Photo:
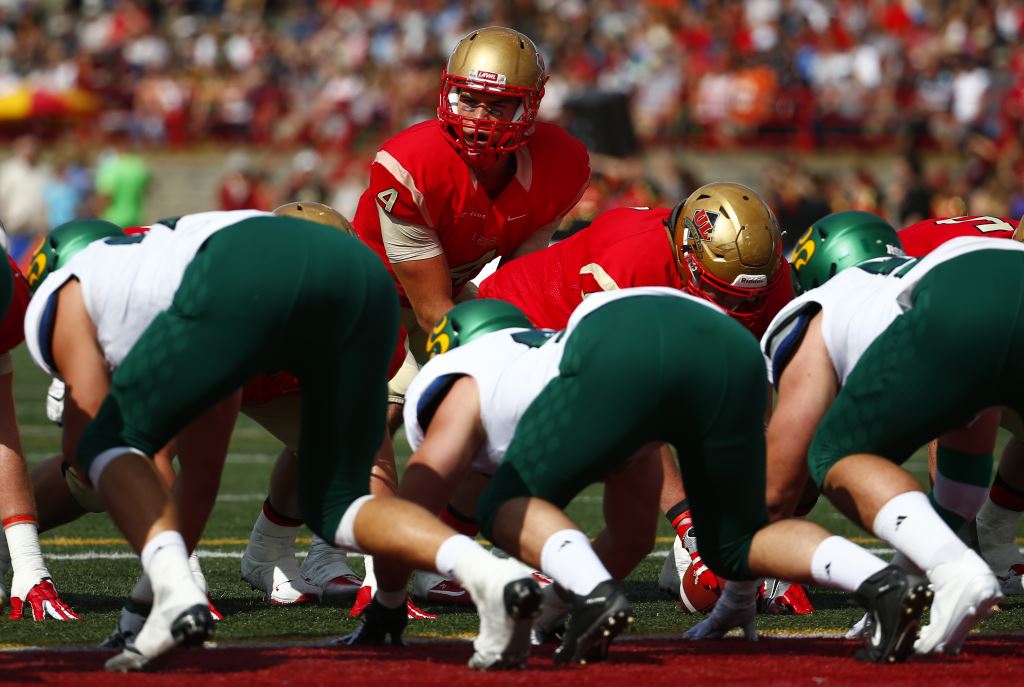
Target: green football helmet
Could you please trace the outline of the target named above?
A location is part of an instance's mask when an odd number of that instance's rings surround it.
[[[117,225],[103,220],[93,219],[79,219],[65,223],[55,228],[44,240],[32,256],[26,278],[30,289],[33,293],[48,275],[63,266],[75,255],[95,240],[115,236],[123,236],[123,232]]]
[[[495,299],[478,299],[458,304],[447,312],[427,336],[426,349],[431,358],[456,347],[467,343],[485,334],[508,328],[534,328],[531,322],[519,308],[507,302]]]
[[[883,219],[873,214],[861,211],[845,211],[831,214],[814,223],[798,241],[790,257],[794,277],[793,281],[796,292],[801,293],[820,286],[840,271],[880,257],[904,256],[905,252],[895,229]]]

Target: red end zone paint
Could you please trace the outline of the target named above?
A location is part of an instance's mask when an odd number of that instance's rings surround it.
[[[1024,637],[971,637],[963,656],[915,658],[903,664],[882,666],[855,661],[852,657],[858,643],[834,639],[764,639],[755,645],[735,640],[696,643],[664,640],[640,640],[615,643],[610,662],[582,667],[556,668],[551,662],[551,648],[536,651],[526,672],[475,673],[463,666],[472,651],[468,642],[424,642],[399,650],[347,647],[294,647],[226,648],[183,652],[169,660],[160,673],[141,675],[115,675],[102,672],[102,665],[110,653],[93,651],[44,651],[0,652],[0,683],[100,687],[128,685],[176,686],[190,680],[206,686],[255,687],[284,684],[394,687],[409,685],[455,687],[464,684],[578,687],[583,679],[587,685],[748,685],[799,685],[894,684],[927,687],[961,687],[966,684],[984,684],[1024,676]]]

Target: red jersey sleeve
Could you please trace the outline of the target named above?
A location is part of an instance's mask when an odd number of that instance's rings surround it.
[[[909,226],[898,232],[900,240],[907,254],[913,257],[923,257],[944,243],[954,238],[969,236],[997,238],[1011,238],[1018,224],[1016,220],[1006,218],[989,216],[962,216],[949,218],[927,219]]]
[[[759,339],[763,336],[774,317],[795,297],[791,278],[792,274],[788,261],[783,259],[780,268],[784,272],[765,297],[764,308],[749,326],[749,330]]]
[[[24,317],[30,297],[28,285],[22,273],[13,259],[7,256],[13,279],[13,287],[11,301],[6,314],[0,326],[0,353],[8,352],[18,346],[24,339]]]

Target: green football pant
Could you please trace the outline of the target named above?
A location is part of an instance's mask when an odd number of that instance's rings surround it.
[[[1024,293],[1024,253],[1005,250],[985,250],[957,257],[932,269],[914,288],[911,308],[896,319],[865,351],[819,425],[807,455],[811,475],[820,486],[834,463],[853,454],[877,454],[901,464],[918,448],[951,429],[966,425],[981,409],[1005,404],[1018,412],[1024,408],[1024,326],[1021,315]]]
[[[769,522],[765,502],[765,450],[763,421],[767,394],[766,370],[756,340],[737,322],[703,305],[674,297],[643,296],[614,301],[585,317],[568,337],[558,376],[548,383],[522,417],[506,455],[477,509],[482,531],[490,537],[499,507],[516,497],[540,497],[562,508],[587,485],[604,479],[647,444],[666,442],[676,447],[704,559],[713,571],[729,579],[750,579],[748,559],[752,535]]]
[[[308,527],[328,541],[334,541],[340,518],[354,500],[368,493],[369,474],[376,451],[384,435],[386,376],[397,337],[397,295],[389,275],[377,257],[357,240],[328,227],[290,218],[263,217],[245,220],[214,234],[190,263],[170,307],[154,319],[113,375],[109,395],[80,440],[78,460],[86,471],[95,459],[121,454],[129,447],[151,456],[187,424],[260,372],[284,369],[298,377],[303,398],[299,452],[299,509]]]

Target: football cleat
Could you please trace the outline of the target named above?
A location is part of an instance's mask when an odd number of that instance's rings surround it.
[[[321,597],[321,590],[314,582],[302,574],[296,561],[290,552],[284,556],[275,560],[263,561],[252,556],[248,547],[241,561],[241,579],[249,583],[252,589],[265,593],[273,605],[292,605],[317,602]]]
[[[895,566],[889,565],[871,576],[860,585],[854,594],[854,599],[867,610],[863,630],[859,634],[865,641],[864,647],[857,652],[856,657],[861,660],[882,663],[891,663],[905,660],[911,652],[920,626],[920,617],[932,602],[932,594],[923,578],[903,571]]]
[[[986,563],[972,550],[966,549],[959,559],[938,565],[928,573],[934,592],[929,624],[922,628],[914,649],[918,654],[937,653],[958,653],[970,629],[979,621],[990,614],[994,605],[1002,598],[999,582]]]
[[[1004,595],[1024,595],[1021,576],[1024,571],[1024,559],[1015,541],[1015,537],[1022,514],[994,504],[989,498],[982,507],[975,521],[978,544],[977,551],[996,574]]]
[[[134,641],[127,643],[121,653],[108,660],[104,667],[111,672],[136,672],[155,668],[176,649],[200,646],[213,634],[214,621],[206,604],[196,604],[178,613],[170,623],[158,622],[158,628],[146,633],[150,624],[149,620]]]
[[[566,622],[571,609],[571,594],[556,584],[552,584],[542,588],[542,599],[539,613],[533,623],[531,638],[531,645],[538,646],[549,643],[562,643],[566,630]]]
[[[405,646],[402,634],[408,622],[408,611],[401,606],[391,609],[384,606],[374,598],[370,603],[365,606],[360,624],[354,632],[341,638],[337,643],[347,645],[378,644],[390,644],[394,646]]]
[[[47,577],[38,578],[26,591],[21,591],[27,586],[16,571],[12,584],[12,588],[10,601],[11,605],[9,619],[14,620],[28,617],[37,622],[42,621],[48,616],[57,620],[77,620],[82,619],[60,596],[51,578]]]
[[[1015,564],[1002,573],[996,574],[998,579],[1003,596],[1014,596],[1024,594],[1024,564]]]
[[[372,601],[375,591],[373,587],[364,584],[360,589],[348,614],[352,618],[361,617]],[[410,620],[430,620],[438,618],[437,614],[427,612],[421,609],[414,604],[411,598],[407,598],[406,603],[407,618]]]
[[[125,646],[120,653],[106,662],[106,670],[113,672],[131,672],[155,668],[168,654],[182,647],[199,646],[213,634],[214,624],[205,595],[195,584],[179,583],[162,594],[158,593],[157,598],[141,629]]]
[[[572,613],[562,643],[554,654],[554,663],[559,664],[582,664],[603,660],[607,657],[610,642],[634,621],[631,604],[622,591],[621,584],[614,580],[608,580],[598,585],[588,596],[572,595]]]
[[[104,649],[125,649],[134,639],[143,626],[151,610],[151,606],[147,604],[141,604],[130,599],[122,606],[116,627],[98,646]]]
[[[420,571],[416,571],[413,576],[412,589],[412,595],[419,600],[434,603],[441,603],[463,605],[473,605],[473,600],[465,589],[455,582],[435,573]]]
[[[741,628],[747,641],[757,641],[756,624],[756,588],[754,583],[739,583],[733,582],[725,584],[722,594],[708,616],[685,632],[683,638],[693,640],[718,639],[734,628]]]
[[[301,574],[322,590],[322,598],[350,598],[356,596],[364,581],[348,566],[345,552],[329,544],[318,536],[314,536],[308,554],[301,567]]]
[[[777,615],[800,615],[809,614],[814,611],[813,605],[810,601],[803,586],[798,584],[784,581],[773,578],[765,578],[759,590],[758,601],[758,610],[765,613]]]
[[[532,619],[537,615],[541,601],[541,591],[530,570],[514,559],[496,561],[471,579],[462,580],[474,600],[480,617],[480,631],[473,644],[474,652],[468,663],[469,668],[481,670],[522,668],[526,662],[530,648]]]

